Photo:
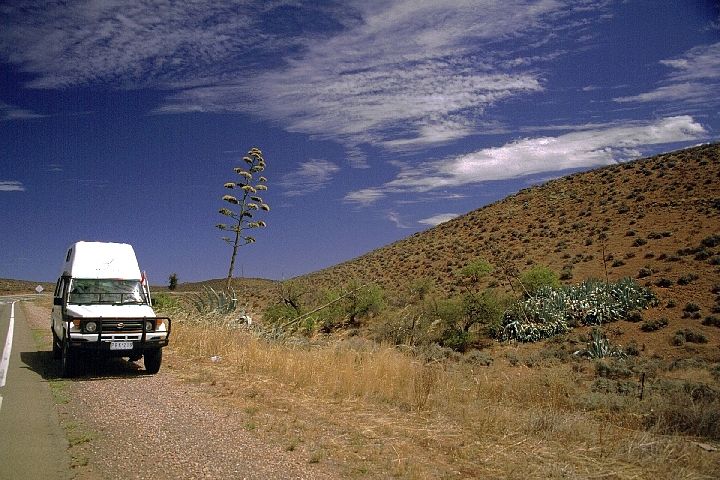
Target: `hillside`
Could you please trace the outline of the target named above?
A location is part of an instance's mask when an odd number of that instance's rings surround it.
[[[45,282],[35,282],[22,280],[0,279],[0,295],[28,294],[35,293],[35,289],[38,285],[42,286],[45,292],[52,291],[55,286],[54,284]]]
[[[686,295],[707,304],[712,283],[718,281],[718,248],[708,247],[699,255],[697,250],[703,239],[720,232],[720,144],[702,146],[572,175],[521,191],[507,198],[355,259],[303,277],[309,282],[325,286],[341,284],[349,278],[373,281],[392,291],[402,291],[417,278],[431,278],[438,290],[451,293],[456,289],[454,272],[480,256],[496,266],[511,267],[520,271],[541,263],[564,273],[566,281],[578,281],[589,277],[604,278],[603,248],[610,280],[629,276],[637,279],[643,268],[653,272],[641,281],[649,284],[666,277],[674,284],[666,293]],[[677,289],[677,280],[690,273],[700,276],[689,288]],[[497,277],[489,280],[504,283],[505,277],[496,271]]]
[[[660,306],[647,312],[646,319],[670,319],[670,327],[652,341],[658,354],[668,349],[672,335],[680,328],[700,328],[710,339],[709,346],[698,347],[711,356],[720,342],[720,329],[701,325],[699,319],[717,313],[720,307],[720,143],[696,147],[576,174],[523,190],[507,198],[342,264],[296,279],[315,290],[347,284],[350,279],[377,283],[392,295],[403,294],[417,279],[431,279],[438,297],[459,294],[457,271],[477,258],[484,258],[496,267],[486,283],[509,290],[508,273],[522,272],[536,265],[546,265],[558,272],[565,283],[576,283],[588,278],[616,280],[628,276],[653,289],[660,299]],[[639,341],[643,343],[650,340],[633,329],[618,337],[619,342]],[[688,303],[700,306],[699,312],[683,312]]]

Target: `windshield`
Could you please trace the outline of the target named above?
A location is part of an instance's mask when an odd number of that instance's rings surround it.
[[[70,286],[68,303],[77,304],[143,304],[147,303],[145,293],[139,280],[86,279],[72,279]]]

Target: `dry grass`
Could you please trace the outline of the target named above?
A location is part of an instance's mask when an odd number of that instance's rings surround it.
[[[243,331],[191,326],[178,322],[174,331],[173,350],[188,360],[188,376],[208,383],[208,392],[224,403],[231,403],[246,414],[253,427],[294,449],[300,444],[311,453],[307,460],[339,463],[350,476],[393,476],[401,478],[463,478],[474,477],[515,478],[591,478],[597,476],[616,478],[712,478],[720,468],[719,453],[702,451],[693,440],[677,436],[664,436],[641,430],[649,405],[658,406],[657,399],[646,401],[644,406],[633,398],[615,398],[615,404],[587,409],[593,399],[587,385],[588,375],[570,364],[552,363],[537,368],[513,367],[497,360],[490,368],[454,362],[423,363],[393,348],[357,341],[348,341],[322,346],[292,345],[269,342]],[[210,360],[211,355],[222,357],[216,364]]]

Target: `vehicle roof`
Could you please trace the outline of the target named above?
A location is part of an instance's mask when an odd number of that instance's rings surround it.
[[[76,278],[99,279],[117,279],[140,280],[141,274],[133,247],[125,243],[92,242],[80,241],[71,245],[66,254],[62,274]]]

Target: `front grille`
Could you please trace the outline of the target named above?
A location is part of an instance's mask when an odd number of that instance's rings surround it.
[[[143,321],[134,319],[123,320],[117,319],[119,320],[102,320],[102,332],[105,333],[113,333],[111,332],[125,333],[142,331],[143,325]]]

